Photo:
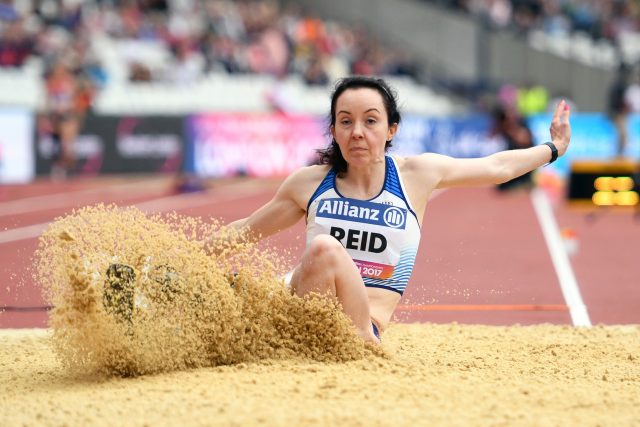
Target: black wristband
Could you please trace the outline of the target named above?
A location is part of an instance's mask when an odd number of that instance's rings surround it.
[[[558,156],[558,151],[556,145],[551,142],[546,142],[542,145],[548,145],[551,150],[551,160],[546,164],[550,164],[557,160]]]

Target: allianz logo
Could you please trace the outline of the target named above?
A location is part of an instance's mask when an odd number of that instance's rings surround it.
[[[361,201],[338,199],[325,199],[321,201],[318,210],[318,216],[328,216],[336,218],[350,218],[364,220],[365,222],[389,226],[387,227],[398,228],[404,225],[406,217],[406,210],[392,206],[385,206],[384,204]]]
[[[384,213],[383,218],[385,223],[391,227],[395,228],[399,227],[404,223],[405,219],[405,213],[400,209],[392,206],[387,208]]]

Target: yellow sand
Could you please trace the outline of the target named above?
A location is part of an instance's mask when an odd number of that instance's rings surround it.
[[[461,425],[554,425],[640,425],[640,326],[581,329],[557,326],[503,327],[444,325],[394,325],[383,335],[383,349],[364,344],[335,301],[319,296],[300,298],[288,291],[280,278],[288,263],[267,249],[247,244],[225,229],[195,219],[176,216],[150,218],[135,209],[86,208],[58,220],[42,235],[36,267],[48,302],[54,306],[47,331],[0,331],[0,425],[273,425],[292,426],[315,425]],[[113,264],[127,265],[134,273],[135,304],[111,304],[124,294],[110,286],[109,271]],[[214,256],[207,255],[204,241],[215,232],[219,237]]]
[[[281,278],[285,270],[285,260],[269,250],[244,242],[235,232],[193,218],[174,215],[149,217],[136,209],[98,206],[85,208],[54,222],[42,236],[37,254],[37,278],[49,303],[55,307],[50,314],[49,323],[53,331],[53,347],[65,367],[76,371],[99,372],[128,376],[259,360],[267,358],[286,359],[301,357],[319,361],[343,361],[360,359],[370,352],[334,300],[312,295],[301,299],[289,292]],[[109,305],[124,295],[122,291],[115,292],[109,285],[109,271],[114,264],[133,270],[135,297],[127,299],[136,303]],[[213,257],[205,251],[213,235],[217,236]]]
[[[384,345],[390,355],[388,359],[370,355],[361,360],[339,363],[318,362],[307,360],[271,360],[126,378],[92,375],[75,375],[61,366],[50,346],[50,330],[0,331],[0,412],[5,426],[26,425],[226,425],[241,426],[264,425],[299,426],[312,425],[403,426],[640,426],[640,326],[579,328],[546,325],[530,327],[499,327],[426,324],[422,325],[393,325],[384,336]]]

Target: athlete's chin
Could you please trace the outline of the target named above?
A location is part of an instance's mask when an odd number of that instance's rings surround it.
[[[349,154],[349,158],[347,159],[349,164],[361,164],[366,163],[371,161],[371,156],[369,152],[364,150],[350,150]]]

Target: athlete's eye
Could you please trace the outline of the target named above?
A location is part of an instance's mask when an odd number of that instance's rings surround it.
[[[369,118],[368,120],[367,118],[367,123],[369,124],[373,124],[377,123],[377,120],[373,119],[374,118]]]
[[[343,125],[347,125],[351,124],[351,121],[349,120],[345,120],[347,119],[341,121],[342,126]]]

